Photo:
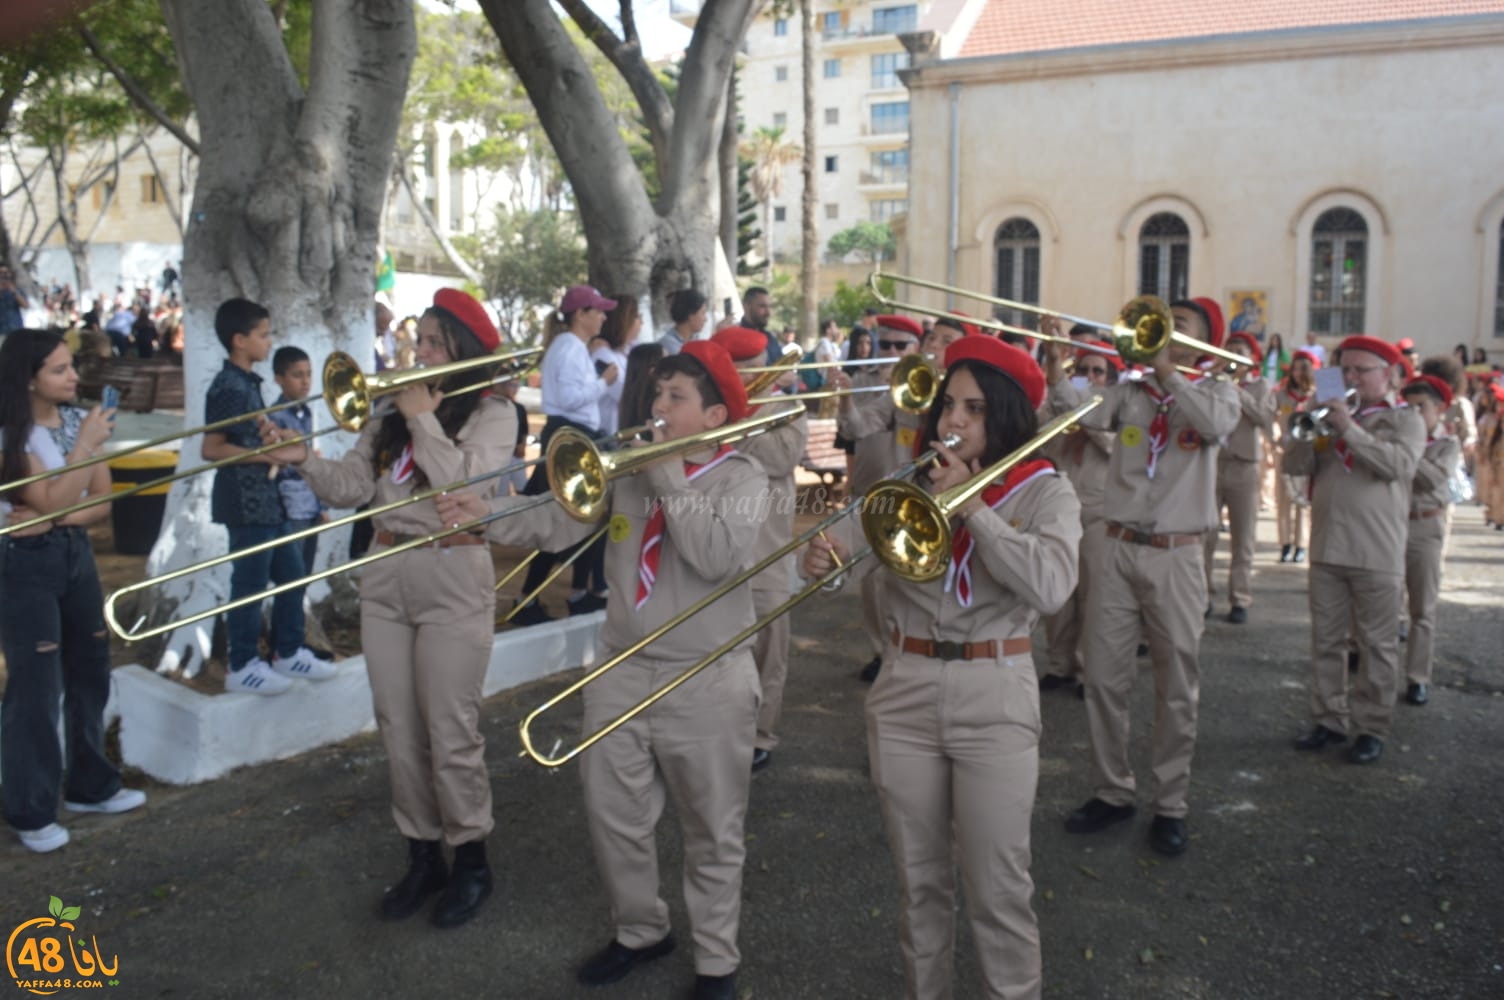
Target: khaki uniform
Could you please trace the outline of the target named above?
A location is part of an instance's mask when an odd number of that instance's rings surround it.
[[[768,475],[767,512],[761,524],[751,562],[759,561],[790,542],[793,536],[795,498],[794,472],[805,450],[809,423],[802,417],[791,424],[741,442],[737,450],[756,459]],[[755,635],[752,654],[757,667],[762,694],[757,726],[756,748],[770,751],[777,746],[778,738],[774,731],[779,720],[789,662],[790,616],[785,613],[772,621]],[[757,575],[752,582],[755,617],[761,620],[790,596],[793,577],[787,556]]]
[[[1070,480],[1081,506],[1083,532],[1079,548],[1078,585],[1059,611],[1044,616],[1049,652],[1047,672],[1060,677],[1077,678],[1084,672],[1084,649],[1081,639],[1094,565],[1100,562],[1106,541],[1103,499],[1114,435],[1107,431],[1084,428],[1056,441],[1051,457]],[[1041,423],[1062,414],[1054,409],[1059,399],[1051,398],[1040,413]]]
[[[904,412],[893,405],[890,393],[868,393],[853,397],[852,408],[838,412],[838,432],[855,443],[854,462],[849,495],[856,497],[863,494],[884,477],[913,459],[915,441],[922,428],[925,417]],[[881,633],[880,588],[874,578],[864,575],[862,585],[863,622],[871,641],[874,654],[880,656],[885,642]],[[890,366],[869,366],[851,377],[853,388],[888,384]]]
[[[1199,695],[1199,645],[1207,596],[1202,547],[1203,533],[1216,528],[1215,498],[1217,441],[1234,430],[1240,415],[1239,394],[1229,382],[1207,379],[1192,382],[1176,373],[1163,388],[1175,397],[1169,412],[1169,442],[1159,457],[1152,479],[1148,474],[1151,425],[1159,405],[1136,380],[1109,387],[1105,404],[1086,416],[1083,425],[1117,433],[1104,492],[1108,536],[1100,562],[1094,565],[1086,617],[1086,702],[1097,797],[1115,806],[1133,804],[1136,781],[1128,759],[1129,703],[1137,672],[1135,649],[1142,631],[1146,636],[1154,669],[1156,702],[1152,756],[1156,815],[1184,818],[1196,732]],[[1066,410],[1082,401],[1081,394],[1064,379],[1049,391]],[[1160,388],[1152,374],[1142,381]]]
[[[494,637],[494,567],[487,545],[418,548],[368,565],[360,575],[361,636],[377,721],[389,758],[395,823],[405,838],[444,841],[452,845],[483,839],[493,827],[491,789],[478,722],[482,690]],[[378,476],[372,466],[380,418],[368,423],[354,447],[337,461],[311,456],[298,469],[320,499],[333,508],[386,504],[427,488],[466,479],[505,464],[517,436],[516,415],[509,402],[484,398],[452,443],[432,413],[409,420],[415,466],[427,480],[421,487],[415,475],[403,483],[394,483],[390,470]],[[411,504],[372,519],[375,531],[415,537],[442,530],[432,501]],[[471,489],[487,497],[500,485],[491,479]]]
[[[1278,538],[1280,545],[1304,549],[1309,547],[1309,499],[1307,493],[1308,479],[1287,474],[1277,463],[1276,474],[1276,506]],[[1274,438],[1281,456],[1289,440],[1289,428],[1291,419],[1295,413],[1305,411],[1310,407],[1314,390],[1303,395],[1293,391],[1287,379],[1275,394]]]
[[[970,559],[972,603],[965,608],[943,578],[922,585],[906,582],[867,559],[852,571],[876,578],[883,589],[884,666],[866,701],[870,769],[880,800],[902,891],[901,944],[909,1000],[949,1000],[952,996],[952,953],[955,935],[955,865],[959,863],[982,983],[980,996],[995,1000],[1031,1000],[1041,995],[1041,963],[1037,924],[1032,908],[1030,826],[1038,776],[1039,702],[1028,637],[1040,614],[1056,611],[1076,586],[1081,512],[1067,479],[1049,472],[1023,485],[995,509],[965,519],[976,543]],[[944,660],[901,650],[895,637],[997,645],[991,657]],[[859,528],[849,518],[834,529],[851,545],[861,545]]]
[[[1259,377],[1237,387],[1240,406],[1240,418],[1234,431],[1228,435],[1218,455],[1216,510],[1227,507],[1231,552],[1229,579],[1229,597],[1231,605],[1246,608],[1252,605],[1251,577],[1255,550],[1263,444],[1262,437],[1270,431],[1275,414],[1275,399],[1267,384]],[[1218,532],[1210,529],[1206,534],[1204,552],[1208,595],[1214,594],[1213,571]]]
[[[1430,684],[1432,671],[1436,606],[1439,596],[1445,540],[1445,524],[1452,507],[1449,481],[1460,466],[1462,454],[1461,443],[1457,437],[1446,435],[1428,440],[1417,466],[1412,488],[1405,558],[1405,581],[1408,594],[1411,625],[1406,652],[1406,675],[1409,683]]]
[[[1421,417],[1389,396],[1390,406],[1357,419],[1341,439],[1352,458],[1348,469],[1331,438],[1287,443],[1283,467],[1292,474],[1312,476],[1312,539],[1309,596],[1312,636],[1311,710],[1314,722],[1337,732],[1385,737],[1390,727],[1399,672],[1397,610],[1401,605],[1411,486],[1426,437]],[[1350,629],[1355,635],[1363,661],[1352,691],[1348,692],[1347,641]]]
[[[635,949],[656,943],[670,932],[669,909],[660,897],[655,830],[668,794],[680,816],[684,845],[684,895],[692,926],[696,973],[725,976],[741,963],[737,942],[745,850],[744,825],[760,693],[749,640],[582,754],[581,772],[594,856],[611,904],[618,942]],[[680,461],[671,458],[614,484],[605,576],[613,593],[599,637],[602,659],[615,655],[751,565],[768,481],[757,461],[735,452],[690,482]],[[584,731],[592,733],[687,669],[754,620],[751,584],[738,588],[588,686],[584,693]],[[560,550],[585,538],[594,526],[573,521],[555,504],[491,523],[487,537],[499,543]],[[655,585],[641,609],[635,609],[642,541],[654,502],[663,499],[665,524]],[[525,498],[496,498],[491,505],[499,511],[527,502]]]

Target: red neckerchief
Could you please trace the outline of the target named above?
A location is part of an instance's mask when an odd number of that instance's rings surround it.
[[[1293,384],[1287,381],[1284,388],[1285,394],[1294,401],[1296,410],[1300,411],[1304,409],[1305,405],[1314,391],[1314,388],[1304,394],[1297,393]]]
[[[654,586],[661,556],[661,542],[666,526],[666,520],[661,500],[656,500],[649,517],[643,538],[639,558],[639,578],[636,596],[635,609],[641,609],[650,595]],[[684,470],[687,479],[691,481],[722,462],[734,449],[728,445],[722,445],[711,460],[702,464],[684,462]]]
[[[391,469],[391,477],[393,482],[400,485],[411,479],[415,471],[415,465],[412,442],[409,442],[403,449]]]
[[[1353,457],[1344,440],[1339,439],[1336,443],[1335,450],[1342,460],[1345,470],[1350,473],[1353,467]],[[1386,399],[1358,411],[1353,418],[1354,422],[1359,422],[1365,417],[1374,413],[1390,409],[1391,405]]]
[[[972,587],[969,559],[976,544],[964,521],[953,534],[952,556],[948,570],[944,590],[949,593],[954,585],[957,599],[962,607],[970,607],[972,602]],[[1055,473],[1054,465],[1048,459],[1035,459],[1013,467],[1000,483],[994,483],[983,490],[982,501],[994,510],[1024,486],[1040,476]]]
[[[1174,403],[1174,394],[1160,391],[1146,381],[1141,381],[1140,384],[1156,404],[1156,410],[1149,429],[1149,453],[1146,469],[1147,477],[1153,480],[1160,455],[1167,448],[1169,440],[1169,413]]]

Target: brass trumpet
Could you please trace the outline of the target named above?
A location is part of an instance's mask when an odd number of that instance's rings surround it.
[[[1303,411],[1292,414],[1289,421],[1289,432],[1292,439],[1301,442],[1308,442],[1320,437],[1333,436],[1334,430],[1327,421],[1332,407],[1324,406],[1311,411]],[[1344,402],[1350,411],[1356,408],[1358,400],[1357,389],[1347,389],[1344,395]]]
[[[868,493],[862,512],[862,529],[872,549],[887,568],[904,579],[915,582],[931,581],[944,573],[951,557],[952,537],[951,517],[997,479],[1057,436],[1075,431],[1081,418],[1102,404],[1104,398],[1094,396],[1073,410],[1049,422],[1033,439],[964,483],[933,496],[915,483],[893,478],[876,484]]]
[[[371,416],[376,400],[415,383],[441,379],[457,373],[493,365],[506,365],[511,372],[532,362],[542,349],[532,348],[508,354],[482,356],[428,368],[366,376],[351,356],[337,351],[327,359],[323,372],[323,398],[336,424],[305,435],[252,448],[238,454],[183,470],[0,528],[0,537],[35,525],[56,520],[85,509],[122,499],[298,443],[305,443],[338,431],[358,431]],[[229,427],[287,407],[281,404],[151,441],[148,445]],[[511,375],[500,375],[451,391],[450,396],[479,391]],[[93,457],[66,468],[78,468],[114,458],[129,451]],[[17,480],[16,486],[56,476],[65,469],[59,469]]]

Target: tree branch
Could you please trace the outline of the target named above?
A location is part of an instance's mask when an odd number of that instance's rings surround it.
[[[421,220],[452,264],[474,285],[484,288],[486,284],[480,271],[473,266],[459,251],[445,233],[441,231],[437,221],[414,189],[411,176],[404,166],[399,165],[397,172],[407,193]]]
[[[100,40],[87,25],[79,23],[78,32],[88,48],[118,82],[135,104],[154,119],[196,155],[200,152],[198,142],[177,123],[146,93],[145,89],[114,60],[109,56]]]
[[[671,138],[666,174],[663,178],[662,208],[666,212],[674,211],[687,196],[692,200],[703,195],[699,188],[703,165],[714,158],[714,146],[720,140],[719,126],[727,110],[727,82],[741,41],[763,0],[722,0],[704,5],[682,68],[675,112],[676,121],[694,123],[700,127],[676,128]]]
[[[162,197],[181,239],[184,233],[184,226],[182,216],[178,208],[174,203],[167,189],[164,176],[151,148],[144,135],[138,131],[138,135],[143,149],[152,168],[154,178],[161,191]]]
[[[623,24],[628,37],[622,39],[582,0],[559,0],[560,5],[571,17],[595,46],[611,63],[629,86],[639,106],[651,140],[659,179],[663,178],[676,118],[674,109],[658,79],[645,60],[631,10],[633,0],[621,0]]]

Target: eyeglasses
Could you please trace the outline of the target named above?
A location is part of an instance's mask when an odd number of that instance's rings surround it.
[[[1371,366],[1345,366],[1341,367],[1341,373],[1345,376],[1359,377],[1369,372],[1380,371],[1386,370],[1388,366],[1384,365],[1373,365]]]
[[[914,343],[910,340],[890,340],[882,339],[877,341],[879,348],[887,350],[902,350]]]
[[[1078,366],[1079,373],[1089,376],[1094,375],[1106,375],[1108,370],[1105,366]]]

